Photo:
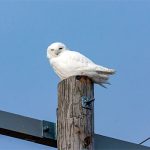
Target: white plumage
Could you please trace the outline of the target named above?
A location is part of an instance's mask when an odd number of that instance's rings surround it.
[[[52,43],[47,49],[47,56],[50,62],[50,63],[54,69],[54,70],[58,76],[62,79],[69,78],[67,77],[78,75],[83,75],[87,76],[92,79],[93,82],[100,85],[104,86],[104,84],[108,84],[109,75],[111,75],[115,73],[115,70],[104,67],[96,64],[86,57],[78,52],[74,51],[70,51],[63,43],[58,43],[58,42],[56,43]]]

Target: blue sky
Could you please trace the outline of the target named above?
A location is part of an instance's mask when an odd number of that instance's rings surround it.
[[[95,84],[95,132],[103,135],[136,143],[138,143],[150,136],[150,92],[149,88],[150,82],[150,41],[150,2],[144,0],[138,1],[96,0],[82,0],[84,1],[74,0],[71,1],[67,0],[57,1],[51,0],[21,0],[0,0],[0,89],[0,110],[11,112],[43,120],[48,120],[56,123],[57,91],[57,86],[59,79],[55,74],[50,66],[46,57],[46,50],[49,44],[56,41],[64,42],[70,49],[78,51],[87,56],[97,63],[117,70],[117,74],[111,77],[110,81],[112,85],[105,89]],[[37,144],[0,135],[0,149],[7,150],[18,149],[35,150],[47,150],[53,148]],[[150,142],[146,142],[145,145],[150,146]]]

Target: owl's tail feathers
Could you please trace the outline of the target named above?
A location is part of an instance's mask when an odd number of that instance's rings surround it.
[[[107,75],[102,74],[98,74],[92,78],[95,83],[101,85],[101,86],[106,88],[105,84],[111,84],[108,82],[109,76]]]
[[[108,73],[102,72],[97,72],[97,76],[98,75],[96,79],[93,79],[96,81],[94,82],[105,88],[107,88],[106,84],[107,85],[112,85],[108,82],[109,78],[109,75],[112,75],[111,71],[110,73],[106,72]],[[114,73],[113,72],[113,74],[114,74]]]
[[[116,74],[114,73],[117,72],[113,69],[107,69],[103,70],[99,70],[95,71],[99,74],[110,75]]]
[[[98,83],[99,85],[105,88],[107,88],[106,84],[110,85],[112,85],[108,82],[104,83]]]

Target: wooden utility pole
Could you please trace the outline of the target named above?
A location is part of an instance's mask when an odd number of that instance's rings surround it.
[[[94,137],[93,139],[94,133],[94,87],[93,83],[88,77],[84,76],[74,76],[60,82],[58,86],[58,103],[57,124],[57,142],[58,150],[94,150]]]

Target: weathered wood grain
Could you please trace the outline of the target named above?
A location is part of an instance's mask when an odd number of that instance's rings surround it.
[[[57,127],[57,140],[58,150],[93,150],[94,148],[94,138],[93,140],[94,132],[94,102],[91,103],[91,108],[93,109],[86,109],[82,107],[82,101],[80,97],[85,96],[89,98],[94,98],[94,87],[93,83],[88,77],[84,76],[74,76],[60,82],[58,86],[58,106]]]

